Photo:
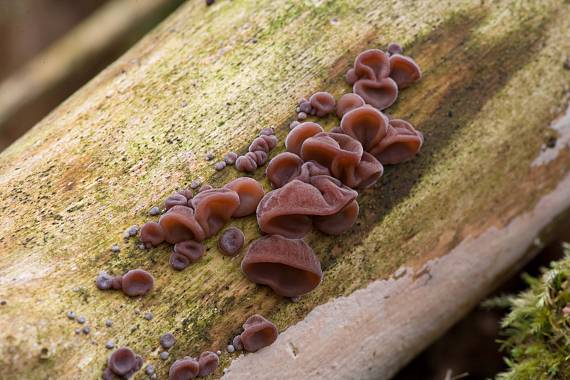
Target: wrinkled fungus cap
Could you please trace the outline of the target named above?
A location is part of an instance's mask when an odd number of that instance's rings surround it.
[[[335,111],[335,106],[336,104],[335,99],[330,93],[326,92],[317,92],[310,97],[309,101],[311,106],[315,111],[317,117],[323,117]]]
[[[269,346],[278,338],[278,331],[275,325],[261,315],[256,314],[248,318],[244,324],[244,331],[240,336],[240,340],[245,350],[249,352],[255,352],[262,348]]]
[[[146,222],[141,228],[139,232],[139,236],[145,247],[149,248],[157,246],[162,243],[165,239],[165,233],[162,227],[159,223],[153,222]]]
[[[192,240],[201,241],[205,238],[205,232],[196,219],[194,211],[191,207],[177,205],[168,210],[168,212],[162,215],[159,220],[159,223],[163,229],[165,235],[165,239],[168,243],[175,244],[182,241]]]
[[[285,141],[285,146],[287,151],[295,154],[300,155],[301,151],[301,147],[304,141],[309,138],[315,135],[324,131],[322,127],[315,123],[310,122],[302,123],[290,131]]]
[[[199,193],[192,201],[195,211],[195,216],[196,220],[202,228],[207,237],[214,235],[222,228],[236,211],[240,205],[240,199],[238,195],[235,191],[226,188],[209,190]]]
[[[384,110],[394,104],[398,96],[398,84],[391,78],[384,78],[380,80],[376,80],[362,79],[355,82],[353,86],[353,92],[361,97],[368,104],[380,110]]]
[[[108,360],[108,367],[112,372],[113,374],[127,378],[131,376],[135,372],[139,370],[142,366],[143,362],[142,358],[134,353],[131,349],[126,347],[122,347],[115,351],[111,354]]]
[[[230,182],[223,187],[235,191],[238,195],[240,203],[238,208],[233,213],[232,217],[242,217],[250,215],[254,213],[260,200],[261,200],[265,193],[260,183],[253,179],[248,177],[240,177]]]
[[[364,100],[358,95],[353,93],[349,93],[342,95],[337,104],[336,109],[336,113],[339,118],[341,118],[348,112],[354,109],[364,106],[365,104]]]
[[[199,372],[199,365],[198,361],[192,358],[186,357],[188,358],[180,359],[175,361],[170,368],[169,373],[169,380],[186,380],[195,378]]]
[[[137,269],[133,270],[129,270],[126,274],[122,276],[122,291],[127,295],[132,297],[145,295],[147,293],[153,288],[154,283],[154,279],[151,274],[141,269]]]
[[[403,120],[397,119],[390,120],[388,134],[370,151],[382,164],[395,164],[407,161],[413,158],[420,150],[423,143],[423,137],[422,133],[418,131],[409,123]]]
[[[218,366],[219,362],[218,356],[215,352],[206,351],[201,354],[198,360],[199,365],[199,369],[198,376],[203,377],[207,376],[214,372]]]
[[[412,58],[398,54],[395,54],[390,57],[390,76],[397,84],[399,89],[403,89],[408,87],[412,84],[420,80],[422,76],[421,70],[419,66]]]

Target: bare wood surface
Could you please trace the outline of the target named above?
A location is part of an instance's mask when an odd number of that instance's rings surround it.
[[[347,378],[340,375],[360,374],[361,363],[372,363],[370,377],[386,378],[464,313],[512,269],[527,260],[536,232],[555,227],[568,207],[568,193],[560,191],[570,168],[568,140],[554,121],[567,110],[570,73],[562,66],[570,47],[570,5],[560,1],[445,2],[433,1],[219,1],[209,9],[200,1],[190,2],[0,156],[0,199],[4,200],[0,234],[0,297],[8,302],[0,308],[0,367],[4,378],[97,378],[105,364],[107,339],[132,347],[165,374],[170,363],[157,360],[159,334],[171,330],[179,337],[170,359],[225,346],[247,316],[257,311],[273,319],[284,333],[277,345],[234,362],[229,378],[267,378],[269,367],[278,377],[280,365],[299,363],[299,378]],[[349,90],[342,77],[357,53],[368,47],[383,47],[399,40],[424,69],[423,82],[403,92],[390,114],[411,120],[426,136],[425,150],[414,161],[388,169],[378,185],[360,195],[361,216],[351,233],[335,238],[313,233],[306,238],[321,259],[326,274],[321,287],[294,304],[246,281],[239,271],[240,258],[222,258],[210,239],[205,260],[181,273],[172,272],[167,263],[168,247],[139,251],[135,242],[121,243],[121,234],[128,226],[149,220],[148,210],[173,190],[199,177],[217,186],[238,175],[232,168],[217,174],[203,158],[208,150],[220,157],[229,150],[243,151],[262,127],[275,126],[282,141],[298,98],[325,89],[338,96]],[[95,290],[93,280],[100,269],[120,273],[135,266],[150,270],[158,281],[154,293],[138,301]],[[371,336],[360,345],[331,330],[363,323],[369,320]],[[86,317],[93,331],[89,336],[73,334],[78,325],[64,317],[68,309]],[[245,230],[248,243],[259,236],[253,217],[232,222]],[[301,350],[295,361],[283,350],[290,341]],[[326,363],[326,349],[346,356]],[[388,280],[402,267],[408,268],[400,281]],[[322,346],[314,356],[308,349],[322,337]],[[149,309],[156,315],[150,323],[141,317]],[[111,254],[110,246],[120,241],[121,253]],[[554,148],[547,148],[546,142],[561,135]],[[340,304],[355,314],[347,321]],[[223,368],[237,355],[224,354]],[[111,330],[103,326],[107,317],[115,321]],[[392,301],[378,302],[377,294],[384,294]],[[329,129],[337,122],[332,118],[323,123]]]

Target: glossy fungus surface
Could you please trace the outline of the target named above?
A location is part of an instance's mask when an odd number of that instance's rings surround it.
[[[133,270],[129,270],[126,274],[122,276],[122,291],[127,295],[132,297],[145,295],[147,293],[153,288],[154,283],[154,279],[151,274],[141,269],[137,269]]]
[[[380,110],[384,110],[394,104],[398,96],[398,84],[391,78],[384,78],[380,80],[375,80],[361,79],[354,83],[353,88],[353,92],[360,96],[365,102]]]
[[[174,250],[171,254],[170,259],[170,263],[173,268],[177,270],[182,270],[194,263],[198,261],[203,257],[204,253],[204,246],[199,242],[193,241],[185,241],[175,244]]]
[[[240,336],[240,340],[245,350],[249,352],[255,352],[272,344],[278,338],[278,330],[274,324],[259,314],[257,314],[248,318],[243,325],[244,331]]]
[[[249,155],[239,156],[235,162],[235,166],[238,171],[252,173],[256,170],[258,165],[257,164],[255,155],[253,154],[254,155]]]
[[[236,192],[226,188],[221,189],[214,189],[205,191],[198,194],[192,201],[195,211],[195,216],[196,220],[199,224],[207,237],[214,235],[222,228],[236,211],[240,205],[240,198]]]
[[[282,296],[293,297],[308,293],[320,284],[322,274],[320,262],[312,250],[302,239],[290,239],[277,235],[270,235],[257,240],[251,244],[241,264],[242,271],[250,281],[271,287],[275,293]],[[242,342],[246,345],[242,335]]]
[[[103,271],[99,273],[96,279],[96,285],[98,289],[103,290],[108,290],[112,288],[112,284],[113,276],[109,275],[108,273]]]
[[[336,104],[335,99],[330,93],[326,92],[317,92],[311,96],[309,100],[311,108],[315,111],[315,115],[318,117],[323,117],[334,112]]]
[[[234,227],[230,227],[224,231],[221,235],[218,240],[218,246],[223,255],[230,256],[234,256],[238,254],[241,250],[244,244],[245,238],[243,232],[238,228]]]
[[[267,166],[266,175],[270,184],[274,189],[279,188],[297,177],[300,173],[301,167],[303,164],[303,160],[296,154],[288,152],[283,152],[274,157]]]
[[[252,178],[246,177],[240,177],[230,182],[223,187],[234,191],[238,194],[239,200],[239,206],[233,213],[232,217],[244,217],[255,213],[257,206],[265,193],[260,183]]]
[[[354,65],[354,73],[358,80],[365,79],[376,81],[380,81],[382,79],[387,77],[390,73],[390,67],[389,58],[383,51],[376,49],[369,49],[361,53],[356,57]]]
[[[165,232],[160,224],[155,222],[146,222],[141,228],[139,234],[140,239],[146,248],[149,248],[157,246],[165,241]]]
[[[336,109],[336,113],[339,118],[341,118],[348,112],[354,109],[364,106],[365,104],[364,100],[358,95],[353,93],[349,93],[342,95],[337,104]]]
[[[192,191],[188,189],[185,189],[170,195],[164,202],[164,208],[167,210],[177,205],[184,206],[189,206],[190,202],[188,202],[192,199],[193,195]]]
[[[398,54],[395,54],[390,57],[390,77],[396,82],[398,87],[401,89],[407,88],[414,83],[420,80],[422,76],[420,67],[417,64],[412,58]]]
[[[214,372],[218,366],[219,362],[218,356],[215,352],[206,351],[201,354],[198,360],[199,365],[199,369],[198,376],[203,377],[207,376]]]
[[[315,123],[310,122],[302,123],[290,131],[285,141],[285,146],[287,151],[291,153],[296,154],[300,156],[301,151],[301,147],[304,141],[309,138],[315,135],[324,131],[322,127]]]
[[[315,216],[313,220],[313,224],[316,229],[324,233],[331,235],[338,235],[344,233],[354,225],[359,213],[359,206],[356,200],[354,200],[337,213],[329,216]]]
[[[196,219],[194,209],[191,207],[177,205],[169,209],[167,213],[163,214],[159,220],[159,223],[164,231],[165,239],[168,243],[175,244],[182,241],[192,240],[201,241],[205,238],[205,233],[203,229]]]
[[[173,363],[169,370],[169,380],[187,380],[195,378],[199,372],[199,365],[198,361],[192,358],[186,357],[187,358],[177,360]]]
[[[418,131],[409,123],[403,120],[397,119],[390,120],[387,136],[370,151],[378,160],[384,164],[395,164],[407,161],[413,158],[420,150],[423,143],[423,137],[422,133]]]
[[[388,126],[389,120],[383,113],[371,107],[360,107],[349,112],[343,117],[340,124],[342,132],[350,136],[359,141],[362,145],[364,150],[369,151],[381,141],[388,134]]]
[[[115,351],[111,354],[108,360],[108,367],[112,373],[116,375],[124,378],[128,378],[142,367],[143,362],[142,358],[134,353],[131,349],[126,347],[122,347]]]

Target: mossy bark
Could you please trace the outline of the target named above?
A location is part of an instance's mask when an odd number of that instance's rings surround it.
[[[491,228],[500,228],[536,205],[570,171],[570,153],[565,146],[547,164],[532,164],[558,132],[548,127],[567,107],[570,76],[563,63],[570,51],[570,3],[559,0],[466,1],[405,0],[391,1],[270,1],[220,0],[208,8],[199,0],[188,2],[163,24],[0,155],[0,197],[3,201],[0,229],[0,298],[8,302],[0,308],[0,373],[2,378],[97,378],[106,363],[106,340],[133,348],[165,373],[170,362],[157,361],[159,335],[170,330],[179,338],[170,358],[223,348],[249,314],[259,312],[275,320],[281,331],[303,319],[314,307],[392,275],[402,265],[416,268]],[[427,138],[421,155],[409,163],[388,168],[379,184],[358,196],[362,214],[351,232],[336,238],[313,233],[306,238],[322,261],[325,277],[320,287],[295,305],[247,281],[239,271],[240,257],[228,259],[218,254],[214,238],[208,241],[205,259],[183,272],[173,272],[168,264],[169,247],[140,251],[133,239],[124,244],[121,233],[129,226],[149,221],[148,210],[176,188],[186,187],[196,177],[218,186],[239,175],[231,167],[219,173],[203,158],[209,150],[219,158],[229,150],[243,152],[262,127],[275,127],[282,142],[298,99],[321,89],[338,95],[351,90],[342,78],[358,51],[384,46],[398,40],[423,68],[424,80],[403,92],[389,114],[410,120]],[[122,294],[96,291],[93,280],[100,270],[121,273],[137,266],[153,272],[157,288],[143,299],[127,299]],[[86,317],[92,333],[88,336],[74,334],[78,325],[65,317],[68,309]],[[253,216],[231,222],[244,230],[248,243],[260,236]],[[339,122],[332,117],[322,122],[327,129]],[[141,318],[146,310],[155,313],[152,322]],[[116,242],[122,247],[118,254],[109,250]],[[112,329],[103,324],[108,317],[114,321]],[[221,364],[226,365],[232,356],[225,354]],[[261,181],[263,169],[253,176]]]

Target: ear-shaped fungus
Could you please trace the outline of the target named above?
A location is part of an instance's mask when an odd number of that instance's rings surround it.
[[[319,260],[311,248],[301,239],[290,239],[277,235],[270,235],[257,240],[251,244],[241,264],[242,271],[249,280],[255,283],[269,286],[280,296],[293,297],[308,293],[321,283],[322,272]]]
[[[192,240],[201,241],[205,239],[205,233],[203,229],[196,219],[194,210],[190,207],[177,205],[172,207],[167,213],[163,214],[159,220],[159,223],[163,229],[165,235],[165,239],[168,243],[175,244],[182,241]],[[203,193],[199,193],[200,196]]]
[[[198,261],[201,259],[204,253],[204,246],[200,243],[192,240],[180,242],[175,244],[174,249],[170,257],[170,263],[173,268],[177,270],[182,270],[189,266],[189,265]]]
[[[310,178],[317,175],[330,175],[330,171],[322,165],[314,161],[303,162],[301,158],[295,154],[287,152],[283,152],[272,159],[269,164],[266,170],[266,175],[271,185],[275,189],[280,188],[294,179],[297,179],[304,182],[309,182]]]
[[[218,246],[223,255],[230,256],[234,256],[238,254],[242,248],[244,244],[245,238],[243,232],[239,229],[235,227],[230,227],[223,232],[218,241]]]
[[[125,294],[132,297],[145,295],[147,293],[153,288],[154,283],[154,279],[151,274],[141,269],[136,269],[134,270],[129,270],[126,274],[122,276],[121,282],[122,290]]]
[[[257,218],[260,229],[265,233],[282,235],[289,238],[299,238],[304,236],[311,228],[313,216],[323,216],[334,215],[340,211],[356,198],[357,192],[342,185],[337,179],[327,176],[312,177],[309,184],[295,179],[281,188],[267,193],[260,203],[257,210]]]
[[[417,64],[412,58],[398,54],[395,54],[390,57],[390,76],[397,84],[399,89],[403,89],[408,87],[412,84],[420,80],[422,75],[420,67]]]
[[[422,133],[418,131],[409,123],[403,120],[398,119],[389,120],[390,122],[387,135],[369,152],[384,164],[395,164],[410,160],[419,152],[423,143],[423,137]]]
[[[254,139],[249,148],[249,152],[253,152],[261,150],[267,153],[272,150],[276,146],[278,141],[276,136],[272,135],[263,134],[258,137]]]
[[[207,237],[214,235],[223,227],[239,207],[240,203],[240,199],[238,195],[234,190],[224,189],[214,189],[205,191],[198,194],[192,201],[195,211],[195,218],[201,227]]]
[[[215,371],[219,363],[219,359],[217,354],[209,351],[206,351],[201,354],[198,360],[199,365],[199,369],[198,376],[203,377],[207,376]]]
[[[384,79],[376,80],[362,79],[355,82],[353,86],[353,92],[359,95],[367,103],[378,109],[383,110],[391,106],[396,100],[398,96],[398,84],[391,78],[382,78]]]
[[[304,141],[301,150],[301,156],[305,161],[313,160],[328,168],[334,177],[339,179],[346,185],[353,188],[364,188],[372,185],[379,179],[383,172],[382,165],[370,155],[365,154],[362,146],[359,141],[345,134],[323,132],[311,137]]]
[[[360,107],[345,114],[341,121],[341,131],[359,141],[362,145],[365,151],[370,151],[370,149],[378,144],[388,133],[388,126],[389,120],[383,113],[371,107]]]
[[[369,49],[361,53],[356,57],[354,65],[354,73],[358,79],[365,79],[377,81],[387,77],[390,73],[390,67],[389,58],[383,51],[376,49]]]
[[[259,314],[255,314],[247,319],[243,325],[244,331],[240,336],[240,340],[245,350],[249,352],[255,352],[263,348],[272,344],[278,338],[278,330],[274,324]]]
[[[302,123],[290,131],[285,141],[285,146],[287,151],[295,154],[300,155],[302,145],[305,140],[315,135],[324,131],[322,127],[315,123],[310,122]]]
[[[326,92],[317,92],[310,97],[309,101],[311,106],[315,111],[317,117],[323,117],[329,114],[334,112],[335,108],[335,99],[330,93]]]
[[[187,358],[177,360],[171,365],[169,372],[169,380],[186,380],[195,378],[199,372],[199,365],[198,361],[189,357],[185,357]]]
[[[331,235],[338,235],[345,232],[354,225],[359,213],[359,206],[356,200],[354,200],[337,213],[329,216],[315,216],[313,220],[313,224],[316,229],[324,233]]]
[[[336,109],[336,113],[339,118],[342,118],[345,114],[354,109],[364,106],[365,104],[364,100],[358,95],[353,93],[349,93],[342,95],[337,104]]]
[[[188,202],[192,199],[193,195],[192,191],[188,189],[184,189],[171,195],[165,200],[164,204],[164,208],[167,210],[177,205],[185,206],[189,206],[190,202]]]
[[[238,194],[240,203],[238,207],[233,214],[232,217],[242,217],[250,215],[254,213],[260,200],[261,200],[265,193],[260,183],[253,179],[248,177],[240,177],[230,182],[223,187],[234,191]]]
[[[140,228],[139,235],[140,239],[143,243],[146,248],[150,248],[158,245],[165,241],[165,232],[160,224],[155,222],[147,222]]]
[[[238,171],[251,173],[255,171],[256,170],[258,165],[257,162],[257,158],[253,152],[248,152],[246,155],[240,156],[236,159],[235,163],[235,167]]]
[[[108,369],[115,375],[124,378],[129,378],[137,371],[142,367],[143,360],[140,356],[135,354],[131,349],[126,347],[122,347],[115,351],[111,354],[108,360]]]

